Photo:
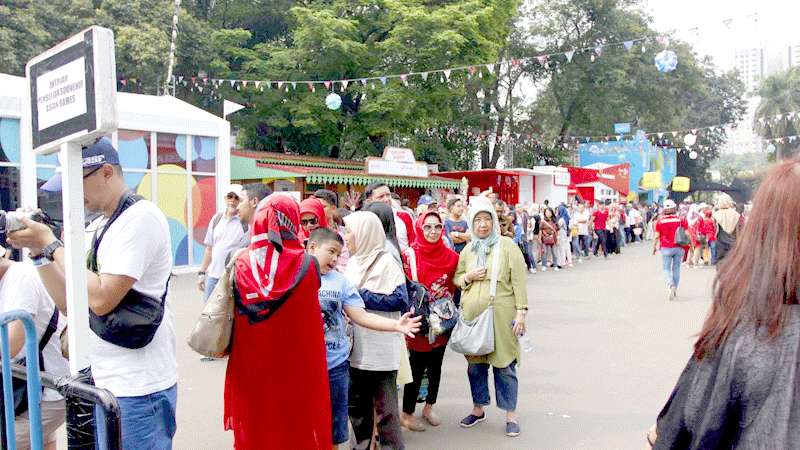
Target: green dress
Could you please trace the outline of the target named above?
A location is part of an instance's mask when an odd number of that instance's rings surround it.
[[[474,281],[468,284],[463,283],[466,273],[476,267],[477,256],[472,250],[472,243],[468,244],[460,254],[459,262],[455,274],[454,283],[462,289],[461,304],[465,320],[472,320],[488,308],[493,255],[494,251],[500,251],[498,277],[493,317],[494,321],[495,349],[493,353],[481,356],[467,356],[468,363],[488,363],[494,367],[505,368],[513,362],[519,360],[520,350],[518,341],[512,330],[512,323],[516,316],[517,308],[527,307],[526,268],[523,256],[518,246],[509,238],[501,236],[499,242],[492,247],[486,258],[487,264],[487,274],[484,280]]]

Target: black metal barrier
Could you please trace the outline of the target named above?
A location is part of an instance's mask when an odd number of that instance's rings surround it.
[[[70,450],[95,450],[95,419],[94,410],[96,405],[101,412],[97,416],[97,447],[101,450],[121,450],[121,416],[120,409],[117,399],[108,390],[99,388],[91,384],[91,375],[87,372],[83,372],[76,377],[60,377],[40,371],[41,383],[43,387],[55,390],[65,397],[67,406],[67,424],[68,446]],[[16,364],[11,364],[13,376],[22,379],[27,379],[26,367]]]

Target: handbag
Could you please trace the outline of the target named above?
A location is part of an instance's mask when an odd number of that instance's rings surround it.
[[[164,306],[168,292],[169,284],[169,278],[164,293],[159,299],[148,296],[133,289],[129,289],[118,305],[110,313],[103,315],[97,315],[90,308],[89,313],[90,329],[103,340],[119,346],[131,349],[141,348],[149,344],[154,337],[162,321],[164,313]],[[116,210],[109,219],[99,236],[96,230],[94,235],[90,254],[87,263],[89,270],[98,273],[97,255],[100,243],[105,234],[112,224],[124,211],[143,198],[128,191],[122,196]]]
[[[690,238],[683,226],[680,226],[676,229],[674,237],[674,241],[677,246],[683,246],[681,247],[690,246],[691,242]]]
[[[28,411],[28,398],[27,381],[20,378],[12,377],[12,381],[14,410],[15,417],[23,414]],[[40,371],[45,371],[43,356],[43,351],[53,335],[57,330],[59,315],[58,307],[54,307],[54,311],[51,317],[47,327],[39,341],[38,352],[39,365]],[[15,363],[24,366],[26,365],[26,359],[23,357]],[[3,405],[4,398],[0,395],[0,405]]]
[[[201,355],[220,359],[229,353],[233,326],[235,304],[233,294],[233,283],[236,275],[235,264],[239,256],[248,249],[238,249],[230,259],[226,266],[223,274],[210,295],[187,340],[188,346]]]
[[[545,245],[555,245],[555,229],[546,221],[542,223],[551,231],[549,233],[541,232],[542,239],[542,243]]]
[[[412,281],[423,289],[425,295],[419,296],[418,300],[411,303],[415,305],[415,316],[421,315],[422,317],[420,333],[428,335],[429,343],[433,343],[436,337],[451,332],[455,326],[458,320],[458,310],[451,296],[449,296],[433,299],[428,290],[418,282],[418,276],[415,252],[410,246],[406,252],[410,267],[412,276]]]
[[[451,334],[449,345],[452,350],[467,356],[481,356],[493,353],[495,348],[493,318],[493,304],[496,295],[500,247],[495,249],[492,261],[492,269],[489,293],[490,297],[488,306],[485,310],[472,320],[464,320],[463,309],[458,316],[457,322]]]

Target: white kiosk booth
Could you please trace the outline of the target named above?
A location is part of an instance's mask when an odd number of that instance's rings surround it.
[[[219,194],[230,181],[230,124],[225,120],[173,97],[117,93],[119,130],[110,136],[119,153],[126,181],[137,193],[157,204],[169,219],[175,267],[200,265],[203,254],[203,242],[209,221],[215,212],[223,208],[224,200]],[[53,174],[58,164],[57,154],[35,156],[31,150],[29,123],[25,110],[27,86],[26,78],[0,74],[0,209],[11,210],[21,206],[41,207],[56,219],[61,219],[61,195],[42,192],[37,188]]]

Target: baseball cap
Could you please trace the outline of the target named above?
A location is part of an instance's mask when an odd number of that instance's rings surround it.
[[[668,199],[664,201],[664,208],[667,209],[674,209],[677,207],[676,203],[672,200]]]
[[[110,140],[104,137],[99,140],[90,146],[82,148],[82,169],[99,167],[105,164],[120,165],[118,152],[113,146]],[[52,192],[58,192],[62,190],[62,167],[56,168],[56,174],[41,186],[41,190]]]
[[[429,204],[437,203],[433,198],[432,196],[428,195],[423,195],[419,198],[418,205],[418,206],[431,205]]]
[[[243,186],[239,184],[230,184],[226,190],[224,192],[224,196],[226,196],[231,193],[233,193],[238,197],[242,197],[243,190]]]

